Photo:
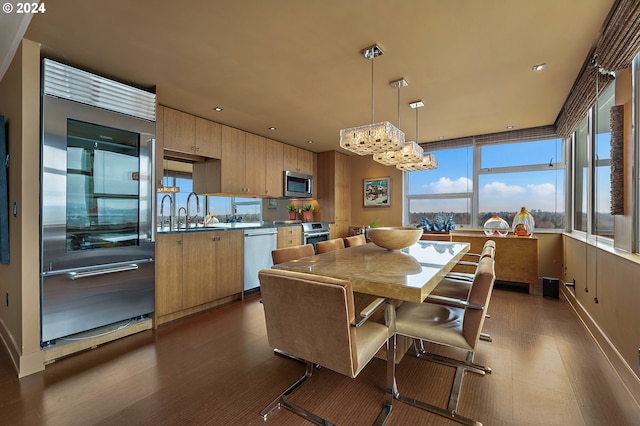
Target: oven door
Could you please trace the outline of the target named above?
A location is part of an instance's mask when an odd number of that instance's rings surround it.
[[[314,248],[314,252],[316,249],[316,244],[317,242],[326,241],[329,239],[329,233],[316,233],[312,234],[305,234],[303,240],[304,238],[304,244],[312,244]]]

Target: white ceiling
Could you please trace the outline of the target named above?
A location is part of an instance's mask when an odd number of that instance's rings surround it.
[[[58,0],[46,3],[47,13],[34,15],[25,37],[41,43],[46,56],[145,88],[156,87],[159,103],[228,125],[317,152],[338,148],[339,129],[371,123],[372,63],[361,55],[361,50],[378,43],[386,53],[374,61],[375,121],[387,120],[397,125],[400,111],[400,127],[411,141],[415,139],[416,113],[407,104],[421,98],[426,106],[418,110],[419,142],[505,131],[507,124],[517,129],[553,124],[591,48],[595,43],[613,0],[394,0],[200,0],[182,1],[126,0],[97,1]],[[398,112],[398,91],[388,83],[404,77],[410,86],[400,89],[400,108]],[[548,67],[535,74],[530,67],[543,62]],[[219,114],[212,110],[216,105],[225,109]]]

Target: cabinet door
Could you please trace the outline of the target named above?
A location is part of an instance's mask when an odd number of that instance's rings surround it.
[[[195,153],[195,117],[191,115],[169,108],[164,107],[163,116],[164,122],[163,126],[164,148],[170,150],[191,154]]]
[[[211,158],[220,159],[222,150],[221,145],[221,137],[222,125],[211,121],[196,117],[195,120],[195,146],[196,154],[204,157]]]
[[[266,187],[265,182],[266,176],[265,165],[266,167],[265,154],[265,138],[250,133],[246,133],[245,140],[245,188],[244,192],[249,195],[266,196]]]
[[[155,265],[156,273],[155,286],[156,284],[155,311],[156,315],[160,316],[179,311],[183,308],[183,266],[182,262],[183,254],[183,243],[182,234],[162,234],[157,236],[155,253],[156,253]]]
[[[314,153],[303,149],[298,149],[298,172],[313,175],[314,173]]]
[[[219,231],[217,232],[186,232],[182,233],[184,239],[183,258],[183,309],[189,308],[195,306],[215,300],[215,279],[214,262],[216,258],[217,243],[217,237],[226,231]]]
[[[283,154],[284,170],[289,171],[299,171],[298,164],[298,148],[293,146],[284,144],[283,147]]]
[[[214,266],[215,271],[213,277],[215,287],[213,300],[218,299],[243,292],[243,231],[225,231],[215,233],[220,234],[220,238],[216,242],[216,256]]]
[[[302,243],[302,228],[299,226],[288,226],[286,227],[279,227],[277,230],[277,248],[285,248],[303,244]]]
[[[268,139],[265,142],[265,166],[266,182],[265,195],[269,197],[283,197],[283,162],[284,156],[283,144],[279,142]]]
[[[221,184],[221,190],[226,193],[241,194],[244,192],[246,171],[244,167],[245,161],[245,132],[226,126],[222,126],[222,137]]]

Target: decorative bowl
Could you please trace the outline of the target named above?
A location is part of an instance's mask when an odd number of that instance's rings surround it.
[[[379,228],[372,228],[367,230],[367,237],[376,245],[392,251],[395,250],[399,250],[411,246],[420,238],[423,233],[422,229],[411,227],[381,227]]]

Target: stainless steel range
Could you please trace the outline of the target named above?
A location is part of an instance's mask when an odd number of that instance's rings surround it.
[[[306,222],[302,223],[303,231],[303,244],[312,244],[315,251],[315,244],[321,241],[325,241],[329,239],[329,224],[326,222]]]

